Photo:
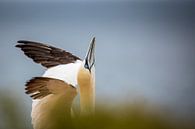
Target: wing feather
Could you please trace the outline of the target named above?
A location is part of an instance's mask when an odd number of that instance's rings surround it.
[[[55,66],[62,64],[74,63],[77,60],[81,60],[80,58],[66,51],[52,46],[37,42],[32,41],[20,40],[19,40],[17,45],[15,46],[21,49],[24,53],[27,56],[32,59],[33,59],[33,61],[42,65],[45,67],[49,68]]]
[[[70,90],[71,88],[72,92],[76,92],[76,87],[75,89],[72,85],[68,84],[61,80],[52,78],[44,77],[35,77],[33,78],[26,83],[26,89],[25,87],[26,92],[24,93],[31,95],[29,96],[33,99],[40,99],[47,96],[47,95],[52,94],[61,94],[65,93],[65,90]]]

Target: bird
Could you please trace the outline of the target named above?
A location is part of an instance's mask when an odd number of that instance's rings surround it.
[[[71,121],[71,118],[76,115],[76,111],[74,108],[74,102],[78,95],[79,101],[79,116],[88,115],[94,114],[95,110],[95,37],[93,37],[90,43],[88,50],[84,59],[83,60],[80,58],[67,51],[44,43],[31,41],[27,40],[21,40],[17,41],[16,47],[21,49],[26,56],[30,58],[36,63],[40,64],[47,68],[42,76],[34,77],[25,83],[25,93],[29,95],[32,99],[32,110],[31,114],[32,120],[32,124],[34,129],[51,129],[64,128],[68,126]]]

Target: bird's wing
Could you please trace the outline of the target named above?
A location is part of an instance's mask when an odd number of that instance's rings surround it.
[[[74,63],[77,60],[81,60],[80,58],[66,51],[52,46],[37,42],[23,40],[19,40],[17,45],[16,46],[16,47],[21,48],[25,55],[33,59],[34,62],[39,63],[44,66],[48,68],[62,64]]]
[[[40,99],[47,96],[47,95],[54,94],[62,94],[67,93],[71,96],[74,97],[77,93],[76,88],[69,84],[61,80],[52,78],[44,77],[34,77],[26,83],[26,89],[25,87],[26,93],[30,95],[32,99]]]

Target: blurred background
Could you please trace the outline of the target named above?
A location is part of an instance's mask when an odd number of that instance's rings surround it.
[[[93,36],[96,36],[96,87],[97,105],[105,106],[107,110],[115,112],[119,110],[126,112],[130,110],[129,105],[137,108],[137,106],[143,110],[147,109],[151,110],[156,109],[163,114],[170,114],[166,117],[174,116],[173,120],[180,120],[186,123],[193,120],[195,113],[195,42],[195,2],[186,0],[155,1],[141,0],[121,0],[107,0],[103,1],[93,0],[31,0],[0,0],[0,129],[21,129],[32,128],[30,115],[31,107],[31,98],[24,93],[24,86],[25,82],[33,77],[42,75],[45,69],[40,65],[36,64],[29,59],[18,49],[14,47],[17,41],[23,39],[43,42],[66,50],[82,58],[84,57],[89,43]],[[195,127],[190,124],[185,124],[192,128]]]

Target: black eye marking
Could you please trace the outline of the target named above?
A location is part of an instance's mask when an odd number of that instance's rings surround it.
[[[84,67],[90,71],[90,73],[92,68],[95,64],[95,58],[90,66],[88,61],[85,61]]]
[[[89,69],[89,66],[87,61],[85,61],[85,63],[84,67],[87,69]]]

